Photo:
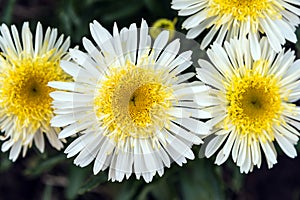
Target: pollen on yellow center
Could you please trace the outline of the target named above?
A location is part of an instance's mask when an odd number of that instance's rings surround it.
[[[230,15],[235,19],[239,21],[245,21],[249,19],[253,22],[257,22],[258,17],[259,18],[264,18],[267,16],[266,15],[272,18],[280,18],[281,16],[280,11],[284,9],[277,1],[273,0],[209,0],[209,15],[212,16],[216,16]]]
[[[7,66],[4,66],[1,74],[0,72],[0,87],[1,85],[0,94],[1,98],[0,102],[0,106],[2,109],[1,115],[5,114],[10,117],[15,117],[15,125],[16,131],[20,131],[24,128],[30,128],[33,132],[44,124],[49,124],[50,120],[53,115],[53,110],[51,107],[52,98],[48,94],[54,90],[47,86],[49,81],[62,81],[67,79],[67,75],[62,70],[59,66],[59,60],[52,61],[47,57],[53,54],[50,52],[48,56],[34,58],[30,56],[17,60],[13,60],[9,57],[6,57],[7,61]],[[19,135],[15,136],[19,138]]]
[[[151,115],[150,110],[154,107],[156,103],[161,101],[164,97],[165,93],[160,91],[162,86],[163,85],[156,83],[149,83],[144,85],[143,85],[136,89],[132,95],[129,104],[129,113],[131,118],[135,124],[141,127],[146,127],[146,125],[151,123]]]
[[[107,75],[106,79],[98,83],[100,88],[97,92],[94,100],[95,112],[102,126],[108,128],[108,133],[107,134],[117,142],[130,136],[139,138],[144,137],[150,137],[154,135],[157,129],[162,128],[168,121],[167,109],[171,107],[172,103],[169,99],[172,95],[172,90],[167,86],[163,84],[162,75],[150,68],[139,67],[127,61],[125,66],[121,67],[112,68],[109,75]]]
[[[230,123],[234,125],[238,131],[239,134],[247,136],[250,140],[255,140],[260,139],[264,141],[268,140],[273,142],[274,136],[272,126],[280,121],[280,118],[282,110],[281,98],[280,96],[278,82],[276,78],[272,75],[263,75],[254,69],[246,69],[242,67],[241,71],[245,70],[243,75],[236,75],[231,78],[231,82],[227,85],[226,92],[226,96],[228,104],[227,109],[228,114],[225,120],[225,127]]]

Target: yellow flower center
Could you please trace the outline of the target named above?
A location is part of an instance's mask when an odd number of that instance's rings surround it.
[[[209,15],[212,16],[217,16],[230,15],[235,19],[239,21],[246,21],[249,19],[253,22],[257,22],[258,18],[265,18],[266,15],[272,18],[280,18],[281,16],[280,11],[284,9],[276,0],[209,0]]]
[[[47,86],[49,81],[63,81],[67,79],[67,75],[62,70],[59,66],[59,60],[52,61],[48,58],[54,54],[50,51],[48,56],[32,58],[31,55],[15,61],[8,56],[6,56],[7,62],[7,66],[3,66],[3,70],[0,76],[0,87],[1,85],[0,94],[1,98],[0,102],[0,106],[2,110],[1,115],[14,116],[16,117],[15,126],[17,132],[22,130],[24,128],[30,128],[33,134],[41,125],[45,123],[49,125],[50,120],[53,115],[53,110],[51,107],[52,98],[48,94],[54,90]],[[17,139],[20,135],[16,134],[15,136]]]
[[[121,67],[112,68],[109,75],[107,75],[106,79],[98,83],[100,89],[96,93],[94,101],[96,115],[103,126],[108,128],[108,135],[116,141],[123,140],[128,137],[150,137],[154,135],[157,129],[162,128],[169,120],[167,111],[172,105],[171,101],[172,91],[169,87],[163,84],[162,75],[150,68],[139,67],[127,61],[125,66]]]
[[[235,125],[236,129],[238,130],[239,134],[247,136],[252,139],[257,140],[259,137],[263,141],[270,140],[268,141],[273,141],[274,137],[272,126],[280,121],[280,118],[282,110],[281,98],[277,79],[272,75],[262,75],[259,70],[242,67],[239,71],[244,71],[244,75],[240,75],[237,70],[236,76],[232,77],[231,82],[227,85],[226,92],[227,90],[226,96],[228,104],[227,109],[228,114],[225,120],[225,129],[229,123]],[[257,61],[253,66],[262,67],[263,62]]]

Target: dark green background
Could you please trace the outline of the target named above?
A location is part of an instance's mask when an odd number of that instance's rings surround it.
[[[63,153],[55,151],[47,144],[45,154],[40,154],[35,148],[31,149],[25,158],[20,158],[14,163],[9,162],[7,153],[0,153],[0,200],[21,199],[42,199],[46,200],[67,199],[153,199],[185,199],[189,200],[198,199],[291,199],[300,199],[300,158],[291,159],[286,156],[277,148],[279,153],[278,162],[273,169],[268,170],[264,159],[261,169],[255,169],[252,173],[247,175],[239,173],[239,169],[234,165],[230,159],[220,167],[213,164],[214,159],[197,159],[199,147],[193,147],[196,159],[181,167],[173,163],[171,169],[167,169],[162,178],[156,176],[150,184],[145,184],[144,180],[135,180],[134,174],[129,180],[125,180],[121,183],[107,182],[107,171],[99,173],[97,177],[93,175],[91,166],[81,169],[72,164],[72,159],[67,159]],[[172,19],[177,16],[177,12],[170,9],[170,0],[88,0],[84,1],[78,0],[31,0],[14,0],[6,1],[0,0],[0,21],[8,25],[16,24],[20,31],[23,21],[29,21],[34,31],[37,21],[42,22],[45,31],[46,26],[57,27],[59,32],[72,37],[72,46],[77,45],[81,48],[81,39],[84,35],[91,39],[88,28],[91,21],[96,19],[111,32],[113,23],[117,20],[119,28],[135,23],[140,24],[142,18],[146,19],[150,26],[158,18],[165,18]],[[295,50],[298,58],[300,45],[287,43],[286,46]],[[184,18],[178,17],[177,30],[181,32],[180,26]],[[297,33],[299,38],[300,30],[298,29]],[[198,38],[199,42],[203,34]]]

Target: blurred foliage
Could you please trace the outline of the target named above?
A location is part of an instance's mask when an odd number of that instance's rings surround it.
[[[246,199],[246,196],[253,200],[257,194],[250,189],[252,188],[259,189],[252,177],[256,180],[260,180],[261,173],[267,173],[264,164],[262,172],[255,170],[254,175],[245,176],[239,173],[239,169],[230,160],[220,167],[213,164],[213,159],[195,159],[180,167],[173,163],[170,169],[166,169],[162,178],[156,175],[153,181],[147,185],[143,180],[136,180],[134,175],[121,183],[113,183],[107,180],[107,170],[95,176],[92,172],[92,166],[81,168],[74,166],[71,159],[67,159],[63,152],[57,152],[48,147],[45,154],[41,154],[31,149],[25,159],[21,158],[15,163],[9,162],[7,153],[0,153],[0,199],[41,199],[45,200],[66,199],[118,199],[122,200],[133,199],[186,199],[190,200],[197,199]],[[172,20],[177,16],[177,12],[171,9],[169,0],[84,0],[10,0],[0,1],[0,12],[1,22],[9,24],[15,24],[20,28],[24,21],[30,21],[33,29],[39,20],[44,26],[58,27],[59,32],[72,37],[73,46],[80,44],[83,36],[89,37],[89,23],[97,19],[107,30],[112,30],[113,23],[117,22],[119,27],[129,26],[133,22],[140,24],[142,18],[146,19],[149,24],[160,18],[167,18]],[[294,190],[287,189],[295,200],[300,197],[298,182],[294,182],[295,186]],[[299,58],[300,42],[295,45],[288,44],[295,50]],[[183,32],[180,27],[184,18],[179,17],[176,27]],[[298,39],[300,39],[300,28],[297,32]],[[199,149],[194,149],[196,156]],[[300,151],[300,144],[297,149]]]
[[[59,27],[61,31],[69,35],[72,35],[73,42],[79,42],[82,37],[83,36],[88,34],[88,24],[93,20],[97,20],[101,22],[105,27],[110,28],[114,25],[112,24],[117,21],[119,27],[128,26],[133,22],[140,23],[142,18],[146,19],[151,22],[160,17],[167,16],[171,16],[172,19],[176,14],[170,7],[170,2],[166,1],[154,0],[128,0],[124,1],[104,0],[90,0],[86,1],[76,0],[72,0],[68,1],[61,1],[58,5],[61,9],[57,10],[58,14]]]
[[[225,199],[225,188],[222,182],[221,172],[216,170],[220,168],[210,167],[213,165],[209,161],[201,159],[190,161],[182,167],[172,164],[171,169],[166,169],[165,173],[162,178],[157,175],[151,183],[147,184],[142,180],[136,180],[133,174],[128,181],[120,183],[112,183],[107,181],[107,172],[103,172],[97,175],[92,175],[92,167],[80,168],[73,165],[70,160],[66,161],[64,155],[59,153],[58,155],[47,155],[47,157],[37,156],[32,156],[26,159],[27,162],[23,171],[23,174],[28,177],[42,178],[44,184],[43,195],[43,199],[51,199],[53,191],[53,187],[63,186],[64,190],[63,194],[65,199],[70,199],[83,198],[86,193],[97,193],[100,187],[104,192],[105,198],[125,200],[136,199],[140,200],[147,199],[187,199],[191,200],[202,199],[216,199],[220,200]],[[90,197],[89,199],[94,199]]]

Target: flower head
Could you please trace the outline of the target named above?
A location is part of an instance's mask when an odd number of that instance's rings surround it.
[[[205,92],[208,88],[199,82],[185,83],[185,81],[194,76],[194,73],[181,73],[191,65],[191,51],[184,52],[177,56],[180,46],[179,40],[175,40],[167,45],[169,32],[164,31],[159,35],[152,46],[146,21],[142,21],[140,32],[134,23],[128,29],[124,28],[119,32],[115,23],[113,36],[95,20],[90,26],[92,36],[97,44],[98,48],[89,40],[84,37],[83,44],[88,54],[77,50],[70,50],[70,54],[74,62],[62,62],[63,69],[73,77],[75,81],[71,83],[59,82],[51,82],[49,86],[66,91],[57,91],[50,93],[54,100],[53,105],[58,115],[52,119],[52,126],[66,126],[59,136],[65,138],[80,132],[80,136],[70,144],[65,151],[70,158],[78,153],[74,163],[82,167],[87,166],[94,160],[94,174],[109,167],[109,179],[120,181],[134,173],[138,179],[142,176],[146,182],[151,181],[156,172],[162,177],[165,166],[170,167],[170,163],[174,161],[180,165],[186,162],[186,158],[193,159],[194,155],[190,148],[194,144],[198,144],[202,142],[198,135],[206,135],[209,130],[208,126],[197,119],[210,117],[209,112],[199,111],[196,96]]]
[[[213,133],[203,142],[207,143],[201,149],[207,158],[211,156],[219,149],[220,149],[215,162],[219,165],[226,161],[231,152],[233,161],[240,167],[240,171],[247,173],[252,170],[254,165],[260,167],[262,160],[261,152],[264,153],[270,169],[277,161],[277,154],[273,143],[276,141],[285,154],[293,158],[298,154],[293,146],[297,143],[299,134],[298,130],[300,117],[300,108],[293,103],[299,99],[300,85],[300,71],[299,60],[294,62],[295,57],[294,52],[289,50],[285,53],[283,49],[278,55],[276,54],[269,45],[265,36],[260,42],[260,47],[262,51],[260,59],[254,60],[250,53],[250,41],[245,39],[243,40],[232,39],[229,43],[225,42],[225,48],[218,44],[214,44],[207,52],[210,59],[213,65],[208,62],[203,60],[199,60],[200,68],[197,69],[197,76],[199,79],[212,87],[206,98],[210,98],[213,104],[203,110],[212,112],[213,118],[207,122],[213,127]]]
[[[176,0],[172,0],[172,8],[178,10],[180,16],[189,16],[182,25],[182,27],[189,30],[187,34],[187,38],[195,38],[207,28],[211,28],[209,32],[202,41],[201,47],[204,48],[213,40],[213,37],[217,34],[216,42],[221,43],[223,42],[225,38],[228,39],[240,36],[249,36],[251,53],[255,59],[260,57],[259,39],[259,33],[265,33],[272,48],[277,52],[281,51],[281,46],[288,40],[294,43],[298,40],[294,32],[295,28],[300,22],[299,16],[300,14],[300,9],[296,7],[299,6],[300,2],[296,0],[246,0],[242,1],[236,0],[192,0],[188,1]]]
[[[168,19],[162,18],[157,20],[153,23],[152,27],[149,32],[150,32],[151,37],[154,39],[156,39],[159,34],[164,30],[168,30],[170,35],[169,36],[169,41],[171,41],[174,37],[175,33],[175,29],[176,29],[175,25],[177,22],[177,18],[174,18],[173,21],[172,21]]]
[[[42,25],[38,23],[36,30],[34,47],[33,45],[32,34],[29,28],[29,24],[25,22],[22,28],[22,44],[17,30],[14,24],[11,28],[12,37],[9,28],[4,24],[0,27],[1,36],[0,39],[0,46],[3,52],[0,58],[1,67],[0,72],[0,123],[1,131],[5,132],[1,139],[8,140],[2,144],[2,151],[8,151],[11,147],[9,158],[15,162],[23,147],[23,156],[25,156],[27,149],[32,146],[33,141],[40,152],[44,152],[44,134],[46,135],[51,145],[57,149],[61,149],[63,146],[57,135],[60,129],[50,127],[50,120],[53,116],[53,110],[51,107],[52,98],[48,94],[54,90],[47,85],[49,81],[60,80],[67,80],[69,76],[61,69],[59,63],[66,53],[70,42],[69,38],[64,41],[62,34],[57,40],[57,30],[48,28],[43,39]]]

